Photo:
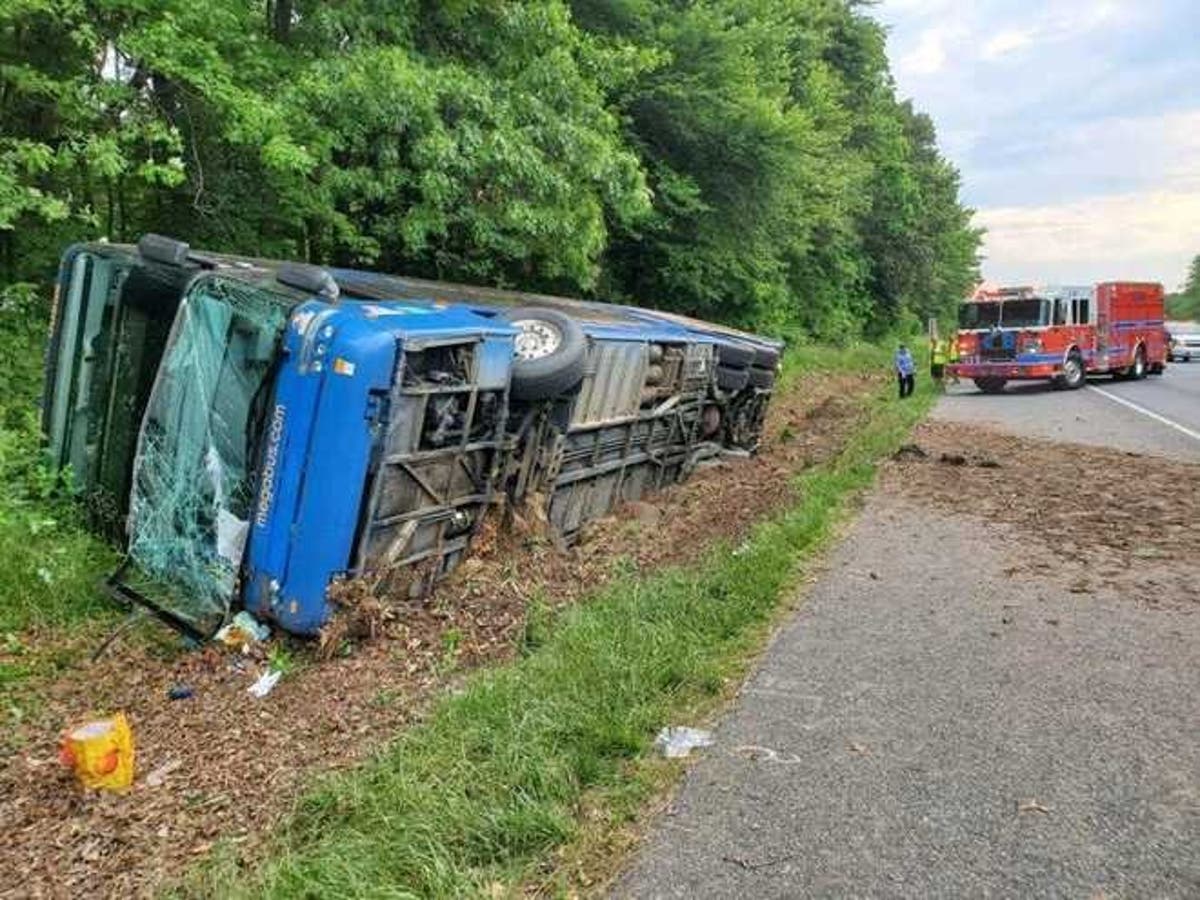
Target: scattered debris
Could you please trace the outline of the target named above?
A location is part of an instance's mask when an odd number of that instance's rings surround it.
[[[796,473],[835,457],[868,416],[864,401],[888,381],[885,374],[822,374],[780,392],[769,407],[768,435],[756,457],[737,466],[704,468],[670,491],[641,498],[663,510],[653,538],[621,515],[593,524],[580,543],[564,552],[539,535],[536,518],[526,533],[499,533],[485,518],[471,559],[427,598],[394,597],[384,609],[358,608],[364,639],[343,632],[320,653],[312,643],[293,648],[300,664],[283,676],[289,685],[265,702],[245,702],[247,685],[269,664],[261,644],[244,656],[212,643],[164,656],[160,646],[141,641],[118,642],[95,665],[72,667],[37,683],[46,701],[14,726],[14,736],[28,747],[55,745],[62,723],[90,706],[124,710],[136,722],[138,761],[180,758],[184,769],[164,781],[165,789],[134,790],[121,799],[118,816],[111,804],[79,803],[63,796],[62,775],[55,765],[32,776],[27,753],[0,758],[0,816],[7,840],[0,842],[0,871],[23,871],[25,893],[57,897],[80,885],[100,895],[143,896],[191,866],[216,833],[237,844],[240,857],[255,859],[297,797],[324,773],[369,757],[413,721],[462,673],[510,658],[520,651],[531,603],[561,610],[627,573],[690,564],[720,546],[737,547],[754,524],[796,500]],[[183,683],[195,688],[195,697],[184,703],[164,703],[166,686]],[[91,859],[83,857],[79,842],[62,835],[106,835]],[[69,643],[65,636],[50,631],[36,636],[39,653]],[[446,667],[445,633],[461,633],[453,667]],[[791,441],[778,440],[783,429],[791,429]]]
[[[60,760],[65,767],[72,769],[81,785],[86,788],[104,790],[123,790],[132,783],[134,758],[133,735],[123,712],[109,718],[91,721],[71,729],[63,735],[59,752]]]
[[[1018,802],[1017,807],[1018,815],[1029,812],[1047,815],[1053,812],[1053,808],[1045,806],[1034,799],[1027,799]]]
[[[797,853],[790,853],[780,856],[767,858],[757,862],[752,862],[744,858],[726,855],[722,856],[722,860],[736,865],[745,870],[756,870],[769,867],[792,859],[796,857]]]
[[[783,755],[771,748],[755,745],[743,745],[735,748],[733,752],[747,757],[753,761],[761,761],[769,763],[789,765],[804,762],[801,758],[795,754]]]
[[[244,610],[237,613],[233,619],[219,630],[215,636],[214,640],[232,648],[244,648],[251,644],[265,642],[270,638],[270,627],[257,621],[253,615]]]
[[[655,748],[666,758],[681,758],[689,756],[693,749],[708,747],[713,744],[713,737],[710,731],[684,726],[664,727],[657,736],[654,742]]]
[[[902,460],[925,459],[928,455],[925,450],[918,445],[913,443],[906,443],[893,453],[892,460]]]
[[[1156,559],[1163,558],[1166,554],[1157,548],[1149,546],[1142,546],[1134,549],[1132,552],[1134,556],[1140,559]]]
[[[173,701],[187,699],[194,696],[194,689],[187,685],[181,684],[177,684],[168,689],[168,698]]]
[[[943,452],[939,458],[939,463],[955,466],[962,466],[966,464],[967,460],[965,456],[959,453],[951,453]]]
[[[980,424],[930,420],[918,427],[914,439],[932,457],[964,455],[966,466],[931,466],[905,462],[890,465],[885,474],[899,493],[924,505],[1011,526],[1036,540],[1039,549],[1013,560],[1004,574],[1062,572],[1065,590],[1077,595],[1114,594],[1145,602],[1146,607],[1193,607],[1200,602],[1200,584],[1195,575],[1195,523],[1200,517],[1200,490],[1196,490],[1198,466],[1192,463],[1150,456],[1134,456],[1109,448],[1073,445],[1016,436]],[[1080,472],[1103,472],[1104,478],[1080,478]]]
[[[869,748],[864,744],[856,742],[853,742],[848,745],[849,752],[860,755],[869,755]]]
[[[258,699],[265,698],[274,688],[283,674],[281,670],[272,669],[265,672],[246,690]]]
[[[178,759],[172,759],[152,771],[145,779],[145,784],[149,787],[158,787],[162,785],[170,774],[183,767],[183,762]]]

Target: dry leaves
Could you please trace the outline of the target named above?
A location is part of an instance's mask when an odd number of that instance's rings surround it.
[[[341,584],[335,594],[343,612],[314,645],[283,639],[299,662],[261,702],[245,694],[270,649],[255,645],[247,657],[212,646],[165,661],[146,647],[119,643],[96,663],[41,686],[42,714],[19,727],[25,747],[0,769],[0,819],[6,826],[0,849],[0,895],[146,894],[202,857],[217,840],[232,841],[245,859],[253,856],[263,836],[318,773],[352,765],[388,740],[466,669],[512,656],[531,599],[557,606],[575,602],[629,566],[642,569],[694,560],[719,540],[741,540],[754,522],[792,500],[791,474],[834,454],[858,424],[860,407],[847,395],[873,392],[878,383],[861,377],[831,376],[807,381],[773,404],[764,449],[756,458],[700,469],[688,482],[592,526],[581,544],[564,553],[543,535],[536,517],[482,533],[471,559],[424,603],[405,598],[384,603],[360,582]],[[134,728],[140,774],[129,794],[84,797],[54,760],[58,728],[86,710],[126,710]],[[180,683],[195,689],[188,700],[170,701],[167,691]]]

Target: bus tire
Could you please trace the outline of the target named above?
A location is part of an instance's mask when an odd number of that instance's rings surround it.
[[[974,383],[983,393],[990,394],[998,394],[1002,392],[1006,384],[1006,379],[997,377],[982,377],[973,379]]]
[[[716,370],[716,385],[722,391],[732,393],[738,392],[746,388],[750,381],[750,369],[719,365]]]
[[[779,352],[773,348],[767,347],[757,347],[755,359],[753,365],[758,368],[768,370],[773,372],[778,365],[780,356]]]
[[[771,390],[775,382],[775,372],[771,369],[754,366],[748,370],[750,385],[759,390]]]
[[[583,379],[587,350],[587,339],[580,325],[572,318],[557,310],[539,307],[521,307],[506,311],[505,319],[523,333],[517,337],[517,354],[513,360],[511,375],[511,393],[515,399],[529,401],[547,400],[573,389]],[[524,356],[520,350],[523,346],[529,348]]]
[[[756,349],[751,345],[722,340],[718,340],[714,343],[719,366],[731,368],[745,368],[754,364],[757,354]]]

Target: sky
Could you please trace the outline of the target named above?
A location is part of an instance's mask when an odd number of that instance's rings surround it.
[[[1182,282],[1189,259],[1200,252],[1200,0],[878,0],[871,13],[889,28],[888,53],[899,93],[934,118],[942,150],[963,175],[963,202],[977,210],[975,223],[985,228],[983,275],[999,283],[1091,283],[1104,280],[1159,280],[1171,291]]]

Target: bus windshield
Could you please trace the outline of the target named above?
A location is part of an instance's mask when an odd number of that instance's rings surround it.
[[[233,597],[253,501],[251,435],[262,407],[288,308],[272,294],[244,283],[215,277],[198,281],[181,304],[144,417],[134,465],[129,526],[129,555],[139,571],[157,588],[155,600],[175,615],[204,627],[221,623]]]

